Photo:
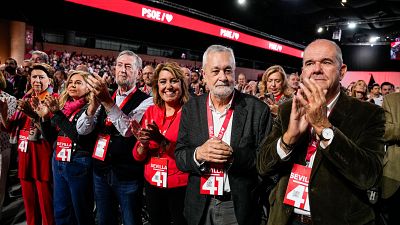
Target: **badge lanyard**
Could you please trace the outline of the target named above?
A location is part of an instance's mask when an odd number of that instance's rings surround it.
[[[227,113],[221,128],[218,134],[217,138],[221,140],[223,140],[222,139],[227,128],[231,117],[233,113],[233,109],[231,108],[230,108]],[[209,138],[215,137],[214,136],[214,127],[212,114],[211,110],[209,106],[209,97],[207,100],[207,114],[208,126]]]
[[[120,109],[122,110],[122,109],[126,104],[133,96],[137,89],[136,85],[135,87],[131,93],[126,97],[125,98],[119,106]],[[106,126],[111,126],[112,124],[112,123],[109,117],[107,115],[106,122]],[[112,97],[112,98],[115,103],[116,96],[118,91],[119,90],[115,91]]]
[[[213,195],[223,195],[224,183],[224,164],[211,164],[209,172],[202,175],[200,181],[200,194]],[[229,108],[221,128],[218,134],[217,138],[222,140],[229,123],[231,117],[233,113],[233,108]],[[209,97],[207,100],[207,116],[208,124],[209,138],[214,138],[214,127],[212,114],[211,110],[209,106]]]

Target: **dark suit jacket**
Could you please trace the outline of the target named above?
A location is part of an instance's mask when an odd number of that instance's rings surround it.
[[[255,97],[235,91],[233,106],[234,111],[233,116],[231,139],[231,145],[233,149],[233,162],[228,172],[229,179],[236,217],[240,225],[249,224],[256,224],[259,218],[256,189],[258,185],[258,177],[256,167],[256,162],[257,148],[266,133],[270,132],[271,126],[271,118],[268,106]],[[206,104],[207,94],[201,96],[192,98],[183,107],[181,120],[175,155],[178,168],[183,171],[190,173],[186,194],[184,214],[187,220],[190,225],[198,225],[205,213],[206,207],[210,198],[209,196],[200,194],[200,179],[201,173],[193,158],[195,149],[203,144],[209,139],[207,120]]]
[[[386,154],[384,160],[384,164],[382,184],[382,197],[386,199],[390,197],[399,189],[400,185],[400,93],[393,93],[385,96],[382,106],[385,111],[386,120],[385,129],[385,133],[384,138],[387,148]]]
[[[334,137],[330,145],[325,149],[318,147],[311,173],[309,188],[309,200],[312,219],[314,225],[324,225],[367,224],[374,220],[374,213],[367,199],[366,190],[374,186],[382,176],[382,162],[384,154],[383,139],[385,118],[382,108],[368,102],[362,102],[341,92],[337,102],[330,114],[329,120],[334,127]],[[257,169],[261,175],[270,175],[279,174],[280,179],[270,195],[269,201],[271,206],[268,224],[273,225],[286,225],[293,211],[292,207],[282,203],[285,194],[290,173],[294,163],[305,165],[305,158],[310,133],[306,132],[299,140],[295,148],[286,160],[281,160],[277,152],[277,140],[287,131],[291,108],[291,102],[286,102],[280,107],[277,119],[273,126],[273,130],[260,148],[257,163]]]

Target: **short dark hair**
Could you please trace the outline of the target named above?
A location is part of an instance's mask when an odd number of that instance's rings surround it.
[[[384,82],[381,84],[381,88],[383,86],[391,86],[392,90],[393,89],[395,88],[393,84],[389,82]]]

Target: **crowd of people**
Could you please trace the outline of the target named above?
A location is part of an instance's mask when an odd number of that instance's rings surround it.
[[[340,83],[347,70],[340,48],[332,41],[318,38],[305,48],[301,73],[287,74],[281,65],[268,67],[259,81],[247,81],[245,73],[235,74],[236,65],[233,49],[219,45],[212,45],[204,52],[201,69],[185,67],[174,62],[146,63],[132,51],[124,50],[115,58],[79,55],[68,53],[34,51],[19,67],[15,59],[9,57],[0,69],[0,216],[6,189],[7,173],[12,152],[18,152],[18,170],[28,225],[78,224],[83,225],[142,225],[142,210],[145,205],[151,225],[229,225],[255,225],[397,224],[400,178],[399,131],[400,93],[394,93],[394,85],[388,82],[368,86],[362,79],[344,88]],[[371,193],[377,194],[380,198],[376,204]]]

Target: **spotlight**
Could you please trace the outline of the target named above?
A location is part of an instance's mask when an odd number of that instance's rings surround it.
[[[323,32],[323,28],[321,27],[320,26],[317,30],[318,33],[322,33]]]
[[[238,0],[238,4],[240,5],[244,5],[246,2],[246,0]]]
[[[374,43],[381,37],[376,36],[372,36],[373,37],[370,37],[369,41],[370,43]]]
[[[348,24],[348,28],[353,29],[356,27],[356,23],[354,22],[349,22]]]

